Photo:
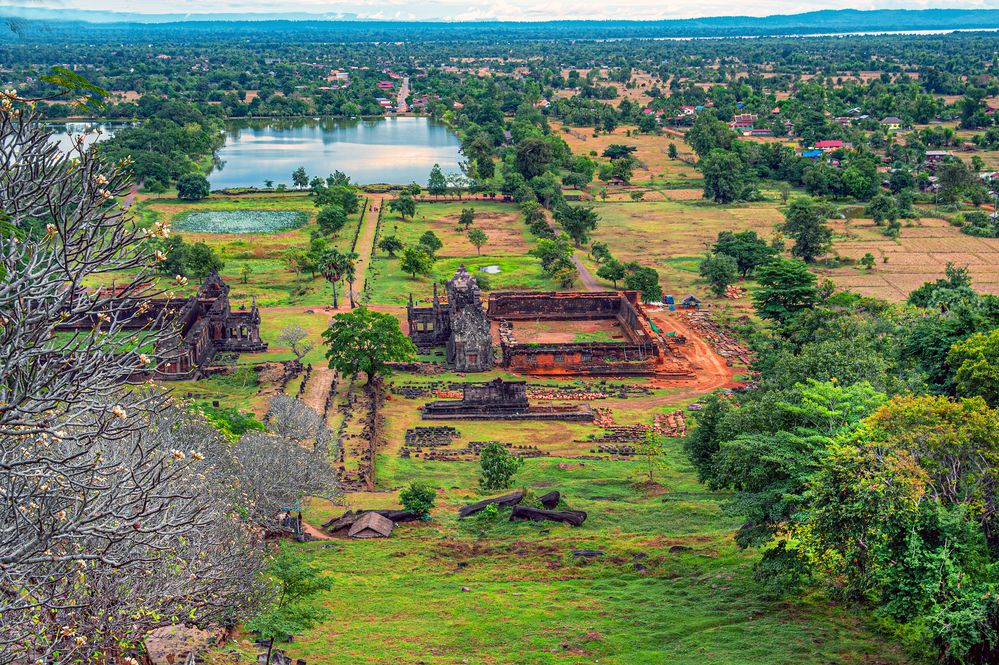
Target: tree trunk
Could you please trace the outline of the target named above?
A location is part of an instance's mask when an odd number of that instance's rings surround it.
[[[518,491],[513,493],[480,501],[475,503],[466,505],[461,507],[458,512],[460,517],[464,518],[481,511],[489,505],[494,504],[498,506],[512,506],[521,502],[524,496],[523,491]]]
[[[333,308],[336,309],[338,308],[338,300],[337,295],[336,282],[331,280],[331,284],[333,291]]]
[[[565,511],[543,510],[533,508],[525,506],[515,506],[510,517],[510,521],[521,521],[526,520],[539,521],[543,520],[560,522],[569,524],[575,526],[579,526],[585,521],[587,514],[583,511]]]
[[[265,665],[270,665],[274,638],[271,638],[269,641],[268,646],[265,663]]]
[[[355,304],[353,286],[354,283],[352,279],[349,283],[349,287],[350,309],[354,309],[356,305]]]

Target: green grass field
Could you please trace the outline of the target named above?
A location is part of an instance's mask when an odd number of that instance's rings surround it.
[[[653,486],[642,485],[639,463],[550,459],[528,460],[516,480],[536,495],[554,489],[562,491],[568,508],[587,511],[589,518],[579,529],[550,523],[509,523],[503,510],[497,520],[456,519],[456,506],[476,500],[476,464],[380,459],[380,486],[395,486],[419,478],[440,486],[438,505],[430,522],[399,525],[390,540],[316,542],[293,546],[335,579],[333,590],[321,598],[334,619],[280,647],[314,665],[341,663],[487,663],[502,664],[599,663],[629,665],[653,664],[906,663],[893,646],[876,637],[863,618],[822,598],[791,604],[767,597],[751,576],[756,553],[738,550],[730,536],[740,522],[723,511],[724,496],[706,491],[696,481],[676,443],[669,452],[670,470]],[[598,549],[605,553],[590,562],[571,555],[577,549]],[[316,507],[306,517],[317,520],[338,511]],[[375,506],[395,506],[392,495],[379,494]]]

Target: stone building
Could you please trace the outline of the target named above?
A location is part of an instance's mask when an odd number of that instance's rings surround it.
[[[154,352],[157,365],[152,375],[159,380],[185,380],[201,378],[218,353],[253,353],[266,351],[268,345],[261,340],[259,330],[261,319],[255,301],[249,310],[232,311],[229,299],[229,286],[214,271],[206,279],[195,295],[185,299],[152,298],[137,304],[124,329],[135,330],[157,329],[167,333],[160,337]],[[95,321],[79,320],[59,327],[56,330],[71,331],[93,328]]]
[[[411,295],[407,310],[409,335],[419,351],[426,352],[435,347],[444,346],[446,350],[446,359],[449,369],[460,372],[478,372],[490,370],[494,364],[490,323],[483,307],[479,287],[474,278],[462,264],[445,286],[445,301],[441,300],[435,283],[432,305],[425,307],[415,307]]]

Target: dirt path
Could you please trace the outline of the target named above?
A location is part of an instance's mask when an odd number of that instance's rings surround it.
[[[589,270],[574,253],[571,259],[578,273],[582,287],[587,291],[591,292],[595,292],[604,290]],[[556,234],[561,230],[555,221],[551,212],[542,208],[544,214],[547,220],[548,225]]]
[[[302,523],[302,530],[304,531],[315,539],[320,540],[332,540],[333,538],[316,527],[303,520]]]
[[[368,203],[355,250],[358,255],[355,271],[356,275],[353,289],[355,302],[359,299],[370,263],[372,252],[372,246],[374,239],[377,225],[379,210],[383,202],[383,197],[379,195],[367,195]],[[349,311],[350,297],[346,297],[346,304],[342,303],[338,311]]]
[[[598,283],[593,275],[574,253],[572,260],[578,272],[582,286],[588,291],[593,292],[605,290]]]
[[[664,329],[676,331],[677,335],[685,337],[687,341],[680,350],[695,368],[695,379],[691,381],[675,382],[668,382],[667,387],[679,386],[682,390],[669,396],[669,401],[680,401],[697,397],[721,388],[731,388],[737,386],[738,382],[734,380],[735,375],[744,372],[728,365],[725,359],[716,352],[708,342],[691,329],[681,317],[663,312],[649,312],[650,316],[655,323]],[[634,400],[628,404],[639,405],[639,400]]]
[[[314,366],[304,393],[301,398],[304,403],[319,414],[323,413],[325,409],[326,400],[334,379],[334,371],[328,367]]]

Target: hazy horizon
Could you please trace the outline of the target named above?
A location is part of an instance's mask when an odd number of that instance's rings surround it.
[[[150,15],[183,15],[200,18],[227,14],[261,14],[263,18],[278,18],[282,15],[312,15],[316,18],[374,20],[519,21],[570,20],[656,20],[725,17],[763,17],[775,15],[791,15],[823,10],[845,10],[999,9],[999,0],[924,1],[882,0],[859,2],[844,0],[810,0],[792,5],[776,0],[766,0],[734,10],[730,2],[708,0],[694,4],[679,3],[674,6],[665,6],[654,0],[618,0],[597,5],[586,2],[540,2],[524,0],[503,0],[497,3],[478,0],[429,0],[416,5],[398,0],[354,0],[333,4],[320,0],[300,0],[291,11],[286,3],[270,0],[219,0],[209,7],[201,0],[132,0],[125,9],[120,0],[25,0],[15,3],[0,3],[0,8],[16,13],[23,10],[90,11]]]

